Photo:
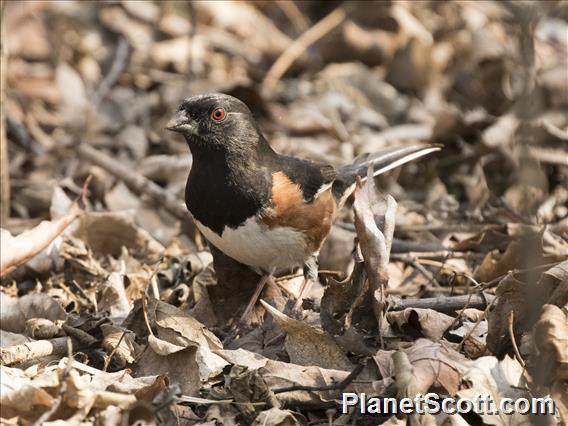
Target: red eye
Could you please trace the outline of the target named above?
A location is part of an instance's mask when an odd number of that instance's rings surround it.
[[[226,116],[226,113],[224,108],[220,107],[213,110],[213,112],[211,114],[211,118],[215,121],[219,122],[223,120]]]

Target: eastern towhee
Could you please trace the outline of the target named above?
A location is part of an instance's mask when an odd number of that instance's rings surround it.
[[[267,281],[276,271],[303,266],[305,279],[295,309],[299,310],[302,297],[310,281],[317,278],[317,257],[322,244],[329,232],[336,213],[354,189],[357,177],[365,178],[369,165],[373,167],[375,176],[437,150],[438,146],[418,145],[391,148],[359,157],[353,163],[338,168],[278,154],[270,146],[260,130],[250,110],[242,101],[224,94],[206,94],[185,98],[174,118],[167,125],[166,129],[181,133],[185,137],[193,156],[193,164],[186,184],[185,201],[197,227],[207,240],[228,256],[261,272],[263,276],[250,303],[241,317],[241,321],[246,320]]]

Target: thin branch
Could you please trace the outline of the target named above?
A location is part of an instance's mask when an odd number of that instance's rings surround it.
[[[0,364],[5,365],[11,365],[25,363],[25,362],[51,355],[56,356],[65,354],[67,350],[67,341],[68,337],[60,337],[48,340],[40,340],[12,346],[0,349]],[[83,347],[76,342],[74,342],[75,348],[77,351]]]
[[[99,104],[106,96],[126,66],[129,52],[129,44],[125,37],[121,37],[118,44],[113,62],[107,75],[103,79],[93,94],[91,103],[94,109],[97,109]]]
[[[274,63],[271,67],[262,83],[263,88],[270,93],[273,90],[277,83],[295,61],[314,43],[320,39],[344,21],[347,15],[343,8],[338,7],[312,27],[303,33],[300,37],[290,44],[287,48]]]
[[[481,294],[452,296],[443,296],[431,298],[413,299],[391,300],[391,305],[389,310],[396,311],[412,308],[419,309],[432,309],[441,312],[451,312],[462,309],[466,306],[477,309],[484,309],[493,302],[496,296],[486,293],[479,293]]]
[[[106,372],[116,352],[120,346],[122,342],[128,331],[126,329],[122,334],[118,342],[109,355],[105,360],[103,368],[103,372]]]
[[[181,201],[174,195],[140,174],[124,166],[124,164],[97,150],[85,142],[82,142],[78,148],[79,155],[91,162],[102,168],[114,176],[124,181],[126,185],[138,194],[146,194],[155,204],[163,207],[176,218],[188,224],[192,224],[189,213]]]
[[[487,314],[492,307],[495,303],[497,299],[495,296],[491,301],[486,307],[483,314],[479,317],[474,325],[463,338],[459,344],[457,350],[461,351],[465,343],[470,337],[477,328],[481,322],[481,321],[487,317]]]
[[[6,105],[6,72],[8,52],[7,51],[6,26],[5,17],[7,5],[5,0],[0,3],[0,29],[1,33],[0,40],[0,223],[4,224],[10,215],[10,184],[7,133],[5,104]]]
[[[312,386],[296,385],[288,387],[274,389],[272,393],[277,394],[286,392],[299,391],[305,391],[312,392],[319,391],[342,390],[346,388],[362,371],[366,365],[366,363],[361,363],[356,366],[352,372],[341,381],[337,383],[331,385],[321,386]]]
[[[50,409],[43,413],[36,421],[32,426],[39,426],[43,424],[48,421],[59,408],[67,392],[68,378],[73,365],[73,346],[70,338],[66,337],[67,350],[67,354],[68,354],[66,366],[60,380],[61,382],[56,400],[55,400]]]
[[[295,3],[294,1],[284,0],[277,0],[275,3],[282,11],[286,16],[290,22],[295,28],[299,32],[304,32],[309,28],[310,24],[309,20],[305,16]]]
[[[521,356],[515,337],[513,328],[514,322],[514,312],[513,310],[509,312],[508,317],[508,329],[509,335],[514,351],[516,358],[523,368],[525,367],[525,363]]]

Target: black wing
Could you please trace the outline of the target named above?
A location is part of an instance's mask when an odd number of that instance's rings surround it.
[[[311,161],[285,156],[280,156],[280,166],[283,172],[289,177],[291,181],[300,186],[306,201],[310,202],[324,189],[331,186],[337,175],[337,173],[333,166],[319,164]]]

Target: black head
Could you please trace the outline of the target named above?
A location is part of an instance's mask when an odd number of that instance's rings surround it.
[[[241,100],[228,95],[215,93],[193,96],[185,99],[179,108],[176,114],[168,123],[166,129],[183,134],[191,148],[222,150],[237,151],[245,151],[256,146],[262,137],[250,110]]]

